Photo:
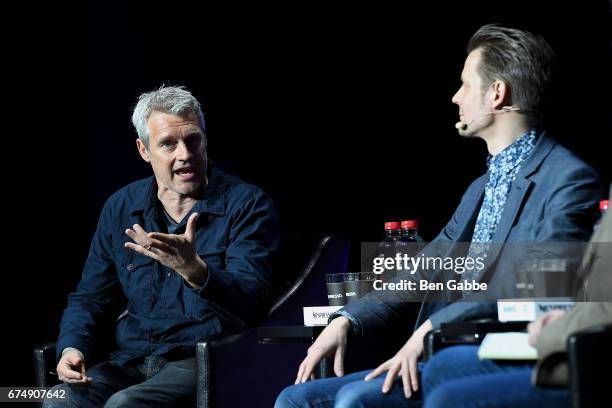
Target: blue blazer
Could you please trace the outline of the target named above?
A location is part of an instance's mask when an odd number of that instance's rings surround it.
[[[532,153],[523,163],[512,186],[492,242],[501,243],[587,242],[591,234],[593,225],[599,216],[598,203],[602,196],[602,189],[598,175],[592,168],[544,133],[538,141]],[[374,291],[364,298],[346,305],[342,310],[356,320],[362,336],[374,336],[387,326],[414,312],[415,303],[382,301]],[[489,174],[485,174],[473,181],[464,194],[458,207],[449,221],[432,243],[448,243],[451,248],[458,243],[470,242],[483,198],[485,185]],[[496,314],[496,302],[486,302],[428,302],[426,294],[425,301],[421,303],[415,328],[430,319],[435,330],[441,323],[490,316]],[[482,277],[489,283],[488,291],[492,290],[500,296],[509,295],[508,288],[513,288],[515,257],[508,256],[503,250],[488,255]],[[431,245],[423,251],[429,256],[428,249],[437,245]]]

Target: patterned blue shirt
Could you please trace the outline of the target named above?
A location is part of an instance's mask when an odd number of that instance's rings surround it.
[[[487,243],[491,242],[501,218],[511,187],[520,169],[522,163],[531,153],[535,146],[539,132],[538,128],[533,128],[496,155],[487,157],[487,162],[489,177],[485,187],[484,198],[476,222],[469,250],[468,257],[486,257],[487,245],[478,245],[482,243]],[[464,273],[464,280],[478,279],[478,270],[470,269]]]

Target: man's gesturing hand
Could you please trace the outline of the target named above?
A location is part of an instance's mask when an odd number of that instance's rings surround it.
[[[135,242],[126,242],[125,247],[147,256],[174,270],[179,274],[193,287],[200,287],[206,279],[208,270],[206,263],[199,257],[196,251],[195,235],[196,224],[199,214],[193,213],[188,220],[185,233],[180,235],[155,232],[147,232],[140,225],[135,224],[132,229],[128,229],[124,232]]]
[[[73,350],[67,350],[62,356],[56,368],[58,374],[59,380],[68,383],[87,383],[92,381],[92,378],[87,376],[84,363],[83,356],[79,351]]]
[[[302,383],[314,378],[313,372],[315,368],[324,357],[330,357],[334,356],[334,373],[339,377],[343,375],[343,361],[346,347],[348,330],[350,329],[350,322],[345,316],[341,316],[331,321],[328,326],[324,329],[313,344],[308,350],[307,356],[300,365],[295,384]]]

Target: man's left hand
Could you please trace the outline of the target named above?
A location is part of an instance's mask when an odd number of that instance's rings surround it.
[[[402,377],[403,389],[406,398],[410,398],[411,395],[418,390],[418,378],[417,361],[423,351],[423,340],[426,333],[433,329],[431,322],[427,319],[413,334],[402,348],[398,351],[394,357],[386,361],[365,377],[366,381],[376,378],[384,372],[388,371],[382,387],[382,392],[387,393],[391,388],[395,379],[398,374]]]
[[[179,274],[193,287],[200,288],[207,278],[208,268],[206,264],[198,255],[196,250],[195,235],[196,224],[199,214],[193,213],[188,220],[185,233],[180,235],[155,232],[147,232],[140,225],[135,224],[132,229],[126,229],[125,233],[135,242],[125,242],[125,247],[135,251],[151,258],[174,270]]]

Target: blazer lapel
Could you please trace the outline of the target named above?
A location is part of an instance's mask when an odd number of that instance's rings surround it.
[[[461,243],[470,242],[473,235],[475,223],[482,205],[485,187],[488,177],[482,177],[482,180],[475,193],[472,198],[471,210],[468,216],[464,217],[458,227],[459,233],[457,236],[456,242]]]
[[[502,216],[491,242],[500,244],[505,242],[513,225],[526,198],[533,182],[525,178],[517,178],[512,184],[511,190],[509,194],[503,210]]]
[[[555,142],[551,139],[543,132],[531,155],[525,159],[517,176],[513,183],[503,211],[502,216],[492,239],[494,243],[501,244],[505,242],[514,223],[519,214],[524,202],[528,197],[533,182],[527,178],[536,171],[554,146]]]
[[[479,275],[479,280],[487,270],[496,260],[517,218],[519,219],[524,202],[528,199],[533,182],[527,178],[536,171],[547,156],[556,143],[543,132],[531,155],[525,161],[522,165],[517,177],[513,183],[503,211],[502,216],[492,239],[493,245],[488,251],[485,266]]]

